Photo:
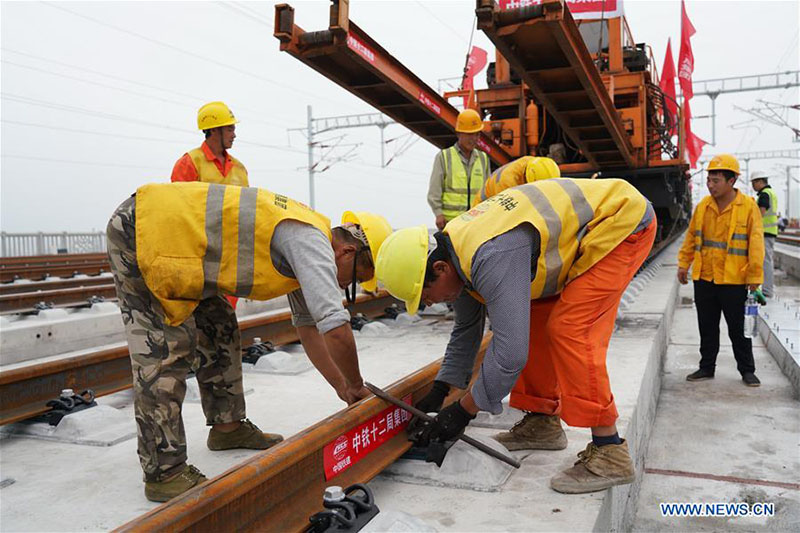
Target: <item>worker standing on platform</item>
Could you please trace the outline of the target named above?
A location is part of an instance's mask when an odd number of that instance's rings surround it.
[[[204,132],[205,139],[201,146],[186,153],[178,160],[174,166],[171,178],[171,182],[198,181],[212,183],[219,183],[227,185],[249,186],[247,170],[239,160],[231,156],[228,152],[231,148],[236,137],[235,131],[238,121],[225,103],[217,101],[206,104],[199,109],[197,120],[198,129]]]
[[[405,301],[408,312],[415,313],[421,300],[427,304],[455,299],[464,288],[470,293],[475,308],[485,306],[494,332],[476,381],[462,399],[444,408],[421,434],[442,441],[454,439],[482,409],[496,415],[503,411],[502,400],[513,389],[527,401],[524,408],[530,412],[520,424],[527,425],[539,418],[555,417],[561,435],[552,435],[553,441],[566,440],[557,417],[576,427],[592,427],[592,440],[574,466],[551,479],[551,487],[559,492],[576,493],[591,492],[634,481],[635,470],[625,441],[619,437],[615,422],[618,417],[604,361],[622,293],[649,253],[656,234],[656,218],[651,204],[632,186],[623,180],[548,179],[511,188],[495,195],[448,223],[444,230],[429,237],[425,226],[402,229],[387,237],[377,259],[378,278],[392,295]],[[444,385],[466,388],[484,328],[477,326],[452,335],[444,357],[466,360],[461,377]]]
[[[757,194],[757,204],[761,213],[764,236],[764,247],[765,251],[763,267],[764,280],[762,286],[762,294],[769,299],[775,296],[774,281],[774,246],[778,232],[778,200],[775,192],[768,183],[768,173],[760,171],[756,171],[751,174],[751,183]]]
[[[437,153],[430,179],[428,195],[428,202],[435,216],[435,225],[440,230],[444,228],[445,224],[474,205],[473,197],[482,187],[489,174],[489,159],[486,153],[476,148],[479,135],[483,128],[483,123],[478,112],[472,109],[465,109],[458,114],[456,125],[457,143]]]
[[[245,417],[240,334],[235,313],[222,296],[231,294],[265,301],[288,293],[294,322],[310,360],[343,400],[350,404],[369,394],[363,385],[348,311],[342,306],[341,289],[352,286],[347,299],[354,302],[356,280],[375,288],[374,266],[377,250],[391,230],[385,218],[368,213],[346,213],[340,226],[331,229],[329,219],[298,202],[263,189],[200,183],[146,184],[118,207],[107,227],[108,251],[131,356],[139,457],[145,476],[145,495],[151,501],[166,501],[206,479],[194,466],[188,465],[185,434],[181,414],[188,371],[195,371],[209,431],[207,445],[212,451],[237,448],[266,449],[282,440],[282,436],[262,432]]]
[[[218,101],[205,104],[198,111],[197,121],[198,129],[204,133],[205,139],[201,146],[186,153],[178,160],[174,166],[171,177],[172,182],[196,181],[249,187],[247,170],[241,162],[228,153],[236,137],[235,130],[238,121],[230,109],[225,103]],[[234,296],[225,297],[235,310],[239,298]]]
[[[760,382],[756,375],[751,339],[744,336],[744,308],[748,290],[756,291],[763,279],[764,241],[761,215],[755,202],[734,187],[740,172],[738,160],[728,153],[712,157],[707,170],[707,185],[710,195],[700,201],[693,214],[682,246],[678,255],[678,281],[687,285],[690,266],[694,283],[694,296],[701,340],[699,369],[686,377],[689,382],[713,379],[719,347],[719,331],[720,313],[724,314],[738,370],[747,386],[759,386]]]

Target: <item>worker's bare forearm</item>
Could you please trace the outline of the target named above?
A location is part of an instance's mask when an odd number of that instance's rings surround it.
[[[300,326],[297,329],[301,342],[308,357],[314,366],[332,387],[338,390],[346,385],[346,381],[342,373],[337,365],[333,360],[329,352],[323,337],[318,331],[315,326]]]
[[[349,324],[343,324],[343,325],[331,330],[324,334],[324,338],[325,344],[332,359],[350,386],[363,386],[363,380],[360,372],[355,341]]]

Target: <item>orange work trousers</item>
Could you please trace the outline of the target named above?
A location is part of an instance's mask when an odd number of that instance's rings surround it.
[[[570,282],[558,296],[530,301],[530,333],[528,361],[511,393],[510,405],[518,409],[551,415],[558,414],[569,426],[582,427],[608,426],[614,424],[618,416],[610,386],[606,365],[606,356],[620,300],[628,284],[645,260],[654,242],[657,227],[655,219],[648,227],[630,236],[591,268]]]

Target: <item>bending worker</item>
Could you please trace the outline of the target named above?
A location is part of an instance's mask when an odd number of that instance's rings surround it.
[[[719,347],[719,331],[720,313],[724,314],[738,370],[745,385],[757,387],[761,384],[756,375],[751,339],[744,337],[744,317],[743,312],[748,290],[755,291],[763,280],[764,242],[761,214],[754,200],[734,188],[740,169],[738,160],[730,154],[721,154],[713,157],[707,168],[707,187],[710,194],[700,201],[693,214],[682,246],[678,255],[678,281],[687,285],[690,266],[694,285],[694,297],[701,340],[699,369],[685,377],[689,381],[713,380]]]
[[[485,305],[494,333],[476,382],[462,399],[442,409],[429,427],[429,437],[444,441],[456,437],[481,410],[501,414],[503,399],[517,382],[516,392],[525,398],[527,414],[519,426],[536,425],[539,418],[559,416],[571,426],[592,427],[592,440],[573,467],[551,479],[551,487],[560,492],[574,493],[591,492],[634,481],[634,468],[625,441],[619,438],[615,422],[618,417],[605,365],[606,351],[623,291],[649,253],[657,230],[653,207],[633,186],[622,180],[549,179],[515,187],[498,193],[447,224],[444,231],[429,237],[425,226],[402,229],[387,237],[378,255],[378,277],[392,295],[405,301],[410,314],[416,311],[421,300],[427,304],[451,300],[465,287],[478,305]],[[461,341],[451,336],[446,356],[475,360],[477,344],[466,339],[479,339],[484,331],[477,327],[461,334]],[[471,349],[455,350],[455,343]]]
[[[151,501],[166,501],[207,479],[187,461],[186,441],[181,414],[188,371],[195,370],[209,431],[207,445],[212,451],[236,448],[265,449],[283,440],[281,436],[262,432],[246,418],[242,380],[241,341],[236,315],[222,296],[233,295],[265,301],[288,293],[294,322],[309,358],[342,400],[350,404],[369,394],[363,386],[349,314],[342,304],[341,289],[353,284],[347,298],[354,301],[356,280],[374,289],[374,265],[376,252],[391,229],[384,218],[367,213],[345,213],[342,225],[331,229],[330,220],[300,203],[267,190],[202,183],[146,184],[119,206],[107,227],[108,250],[131,357],[133,374],[135,416],[138,428],[138,452],[145,477],[145,494]]]
[[[774,246],[778,233],[778,200],[775,192],[768,183],[769,174],[762,171],[754,171],[751,176],[751,183],[757,194],[757,204],[761,214],[764,236],[764,250],[763,277],[762,292],[765,297],[771,298],[775,296],[774,281]]]
[[[435,216],[435,226],[441,230],[445,224],[471,207],[473,196],[479,191],[489,174],[489,159],[486,153],[476,148],[479,135],[483,128],[483,123],[478,112],[472,109],[465,109],[458,114],[456,125],[457,143],[437,153],[431,175],[427,200]]]
[[[545,179],[561,177],[560,169],[553,159],[546,157],[523,156],[498,168],[484,184],[476,195],[474,204],[479,203],[504,190],[512,187]]]

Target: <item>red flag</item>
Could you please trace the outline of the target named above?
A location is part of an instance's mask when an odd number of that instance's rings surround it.
[[[677,118],[678,107],[675,86],[675,76],[676,76],[671,47],[671,41],[669,38],[665,54],[664,62],[662,70],[662,76],[659,83],[660,88],[666,96],[665,101],[665,106],[667,111],[673,118]],[[675,134],[676,127],[670,131],[670,134]]]
[[[474,86],[473,81],[475,76],[486,66],[488,55],[486,51],[476,46],[473,46],[468,58],[461,89],[473,91],[472,90]],[[464,108],[469,107],[470,96],[464,96]]]
[[[685,126],[685,143],[687,156],[689,160],[691,168],[696,168],[696,164],[701,154],[703,147],[708,142],[706,142],[691,132],[691,112],[689,99],[685,99],[683,106]]]
[[[692,76],[694,65],[694,59],[690,39],[696,32],[687,15],[684,2],[682,0],[681,4],[682,8],[681,31],[681,40],[678,63],[678,77],[684,98],[689,99],[693,98],[692,80]]]

